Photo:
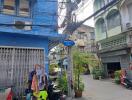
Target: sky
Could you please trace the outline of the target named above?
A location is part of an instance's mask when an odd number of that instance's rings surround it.
[[[89,0],[84,6],[80,11],[79,9],[77,16],[77,20],[80,21],[88,17],[94,13],[93,10],[93,0]],[[88,20],[83,24],[88,25],[94,27],[94,19],[92,18]]]
[[[93,1],[95,0],[86,0],[87,2],[80,6],[82,7],[79,8],[82,8],[76,11],[77,21],[81,21],[93,14]],[[58,22],[59,26],[60,26],[65,17],[63,17],[67,15],[65,15],[66,13],[66,9],[61,10],[61,14],[60,11],[60,9],[58,11],[59,15]],[[83,24],[94,27],[94,19],[92,18],[88,20]],[[63,32],[63,28],[60,28],[59,31],[60,33]],[[62,8],[66,8],[61,5],[59,5],[59,9],[60,7]],[[58,0],[61,1],[63,0]]]

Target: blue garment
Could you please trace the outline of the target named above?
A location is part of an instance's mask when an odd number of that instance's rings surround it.
[[[35,72],[34,70],[30,72],[29,75],[28,80],[32,80],[33,76]]]
[[[31,91],[28,89],[25,90],[26,100],[31,100]]]
[[[38,84],[39,90],[41,90],[43,86],[42,80],[43,76],[43,69],[42,68],[38,68],[36,69],[36,73],[38,80]]]
[[[31,100],[31,93],[28,93],[26,96],[26,100]]]

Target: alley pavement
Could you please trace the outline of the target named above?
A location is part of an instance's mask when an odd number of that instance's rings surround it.
[[[82,78],[85,84],[85,90],[84,90],[82,98],[76,98],[72,100],[132,100],[132,90],[129,90],[125,88],[120,85],[116,85],[113,81],[112,83],[112,80],[94,80],[93,81],[92,76],[88,75],[83,75]]]

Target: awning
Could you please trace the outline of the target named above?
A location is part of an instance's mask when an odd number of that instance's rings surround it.
[[[67,35],[65,34],[58,34],[57,36],[49,37],[49,50],[50,50],[54,47],[60,43],[62,43],[67,37]]]

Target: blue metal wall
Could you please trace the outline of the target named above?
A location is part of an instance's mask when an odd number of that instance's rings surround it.
[[[56,37],[58,38],[59,36],[57,30],[55,29],[57,25],[57,0],[30,0],[34,2],[32,9],[32,17],[21,17],[10,15],[8,15],[0,13],[0,24],[14,24],[14,21],[25,21],[32,22],[33,25],[43,25],[45,26],[33,26],[32,29],[33,30],[27,30],[29,31],[17,29],[13,26],[0,26],[0,46],[11,46],[28,47],[33,47],[44,48],[45,52],[45,56],[49,56],[48,55],[49,50],[48,52],[49,40],[50,42],[52,41],[48,38],[52,38],[53,41]],[[48,73],[48,63],[45,64],[46,68],[46,72]],[[51,27],[46,28],[45,25],[51,26]],[[54,2],[49,2],[51,1],[56,1]]]
[[[38,25],[48,25],[50,26],[51,24],[51,27],[46,28],[45,26],[42,27],[38,26],[34,26],[31,31],[26,31],[17,29],[12,26],[8,27],[2,26],[0,26],[0,31],[14,33],[31,34],[43,35],[47,34],[51,34],[53,35],[58,33],[55,30],[57,26],[57,0],[51,0],[56,2],[50,2],[50,0],[30,0],[34,2],[31,12],[32,12],[32,17],[20,17],[19,15],[19,17],[11,15],[8,15],[0,13],[0,25],[1,23],[8,24],[14,24],[14,21],[28,21],[33,23],[31,24]],[[53,24],[54,27],[52,27]]]
[[[50,0],[42,0],[38,0],[38,4],[37,2],[34,6],[33,21],[34,24],[49,25],[53,25],[57,27],[57,2],[48,2],[49,1],[52,1]],[[40,27],[42,28],[38,27],[37,31],[45,31],[43,32],[48,33],[52,34],[50,33],[54,34],[54,31],[55,27],[51,27],[50,30],[48,27],[47,29],[44,27]],[[52,0],[53,1],[58,1],[56,0]],[[42,34],[44,33],[39,33]],[[44,2],[46,1],[47,1],[47,2]]]

